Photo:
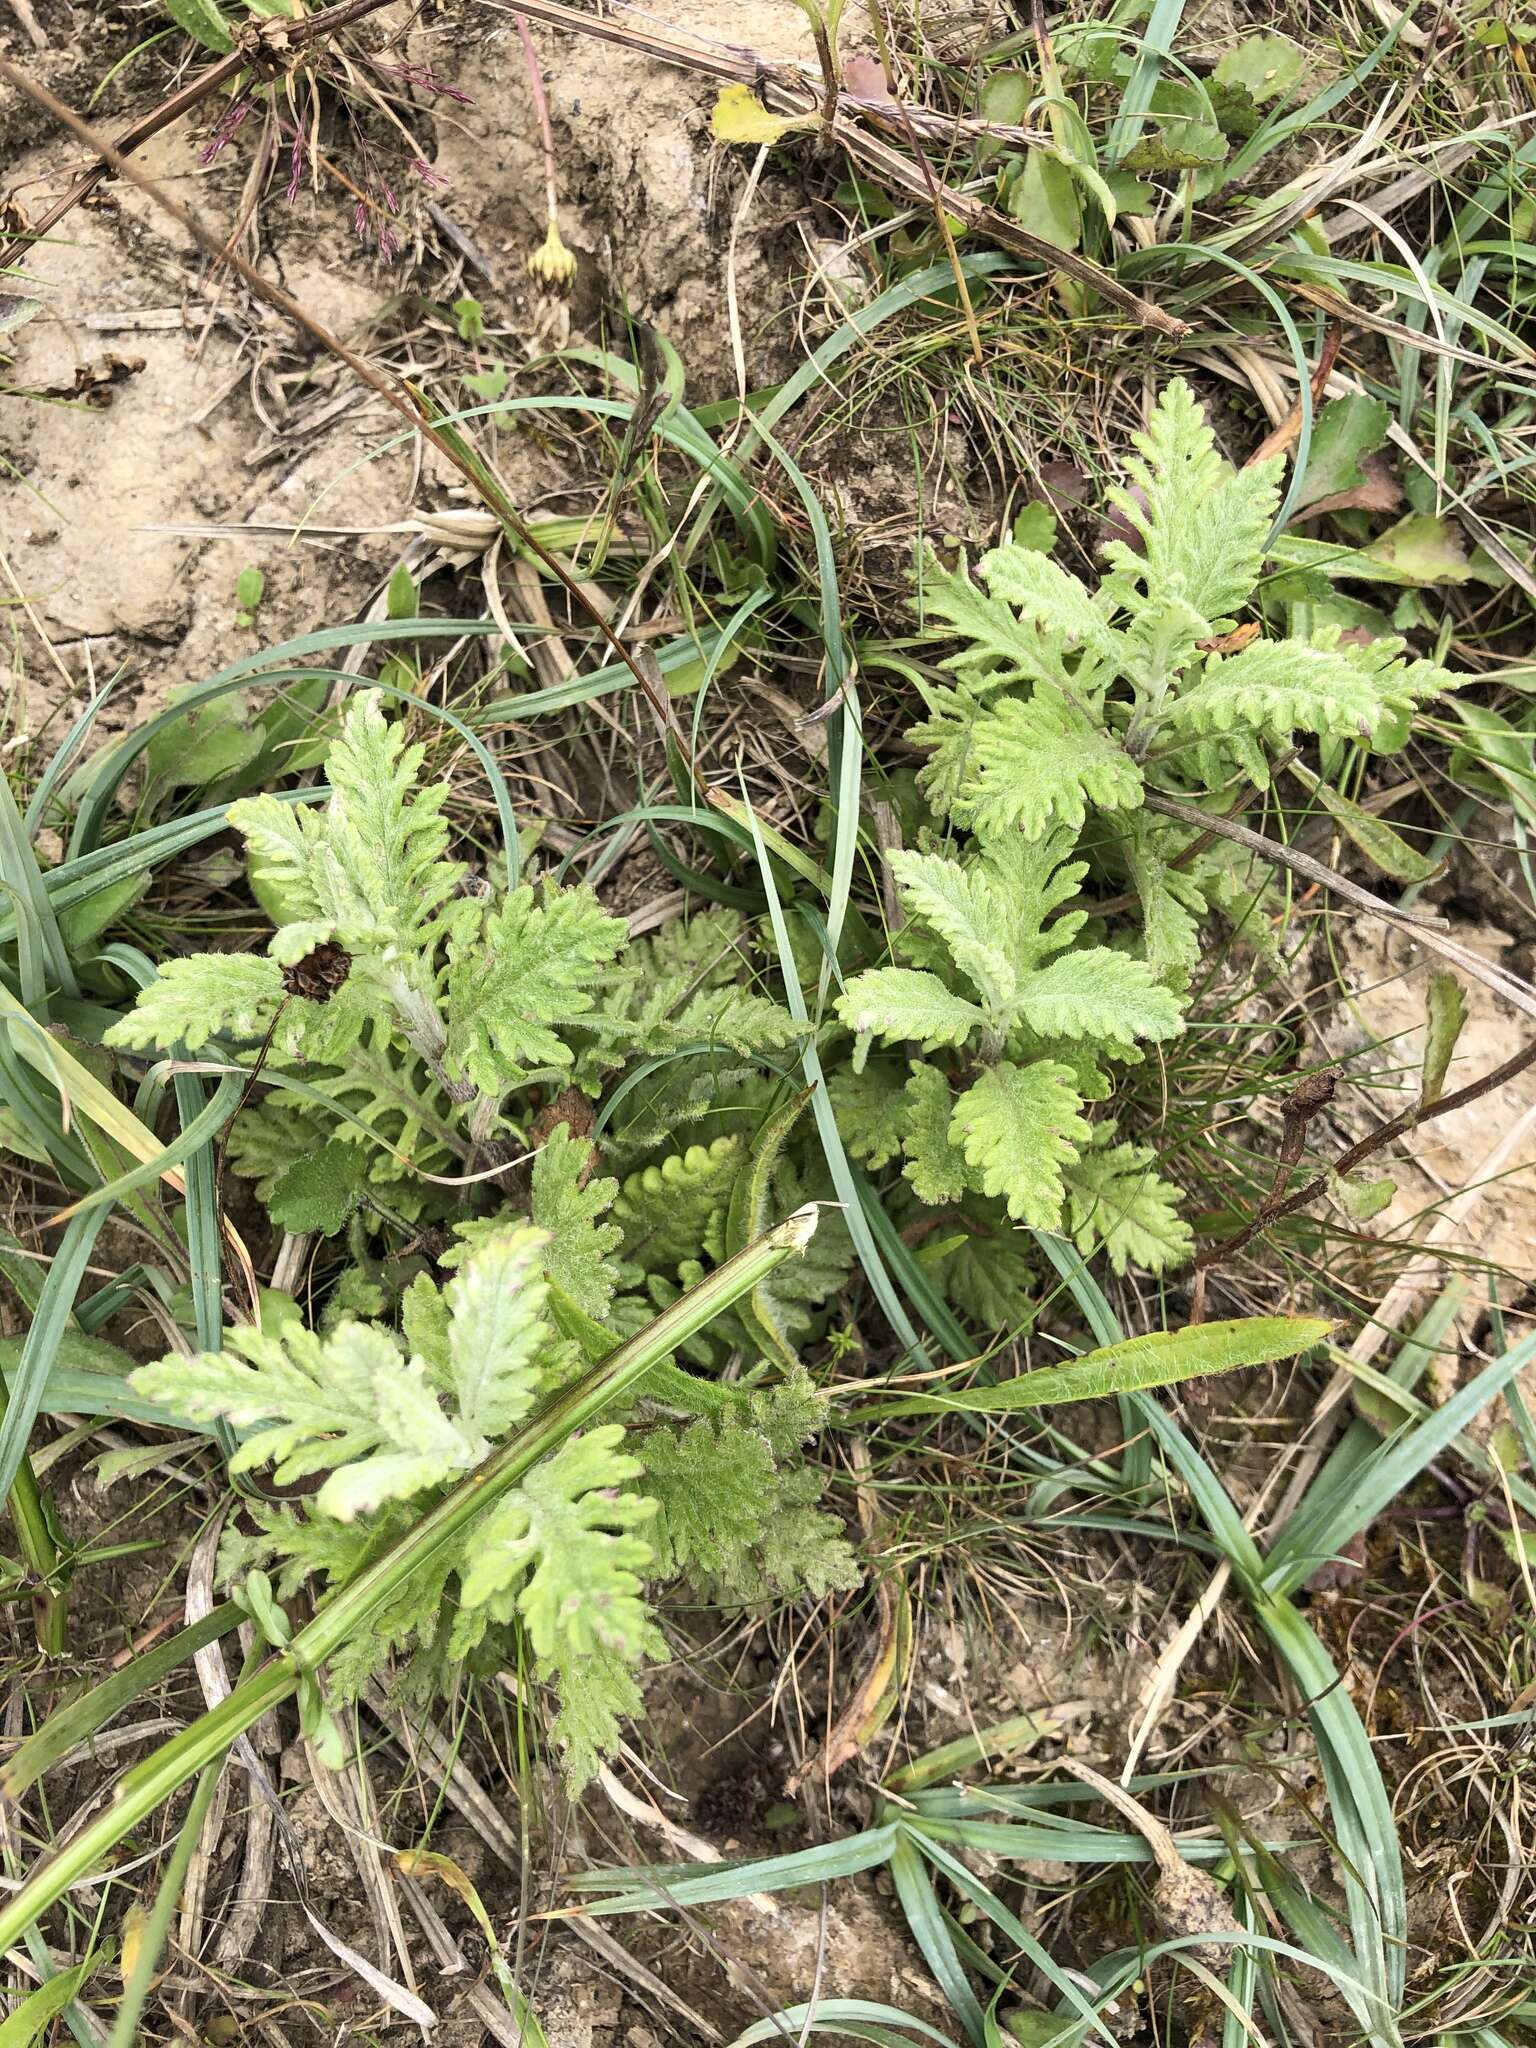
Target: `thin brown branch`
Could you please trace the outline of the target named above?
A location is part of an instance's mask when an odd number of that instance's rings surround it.
[[[1286,416],[1258,446],[1246,460],[1244,467],[1252,467],[1289,450],[1299,435],[1303,414],[1302,400],[1299,394]],[[1318,361],[1313,371],[1310,386],[1313,411],[1322,401],[1341,347],[1343,327],[1337,318],[1328,323]]]
[[[1360,909],[1404,929],[1420,944],[1484,985],[1531,1018],[1536,1019],[1536,989],[1444,935],[1436,920],[1398,908],[1299,850],[1276,842],[1245,826],[1150,791],[1144,797],[1145,808],[1237,843],[1274,865],[1284,867]]]
[[[1498,1089],[1536,1063],[1536,1039],[1493,1070],[1430,1105],[1418,1104],[1370,1132],[1340,1153],[1329,1171],[1318,1175],[1286,1198],[1266,1202],[1249,1224],[1229,1238],[1201,1253],[1195,1263],[1197,1273],[1203,1273],[1237,1255],[1267,1227],[1308,1205],[1327,1189],[1330,1179],[1344,1176],[1392,1142],[1434,1120],[1469,1105]]]
[[[637,681],[665,730],[674,736],[701,794],[704,785],[685,735],[679,730],[664,690],[660,691],[566,567],[542,544],[510,502],[498,481],[435,421],[427,401],[414,388],[380,369],[325,328],[303,305],[237,253],[230,252],[193,214],[55,95],[11,61],[0,56],[0,76],[49,113],[97,155],[107,167],[142,189],[161,209],[178,222],[214,263],[232,268],[257,295],[344,364],[446,459],[465,479],[521,548],[538,558]],[[355,14],[365,0],[350,0]]]
[[[22,259],[30,245],[41,239],[118,169],[117,163],[197,107],[206,98],[251,65],[250,49],[242,45],[204,69],[95,153],[97,160],[23,233],[0,242],[0,269]],[[288,49],[296,56],[384,6],[387,0],[343,0],[325,13],[282,24]]]

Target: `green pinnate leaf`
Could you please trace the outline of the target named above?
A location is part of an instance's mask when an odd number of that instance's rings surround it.
[[[626,931],[622,921],[607,916],[587,888],[549,892],[540,904],[532,887],[524,884],[508,896],[481,928],[468,936],[456,935],[450,948],[447,1063],[451,1072],[464,1074],[487,1095],[500,1096],[531,1067],[566,1067],[574,1055],[556,1027],[578,1021],[594,1009],[601,972],[617,953]]]
[[[1158,983],[1147,962],[1104,948],[1086,948],[1065,952],[1036,971],[1022,986],[1016,1012],[1030,1030],[1042,1037],[1087,1038],[1129,1051],[1140,1040],[1160,1041],[1179,1032],[1183,1021],[1180,1003],[1170,990]]]
[[[1179,1191],[1156,1172],[1156,1154],[1148,1147],[1131,1143],[1099,1144],[1089,1147],[1063,1171],[1068,1193],[1067,1227],[1084,1258],[1102,1249],[1116,1273],[1123,1275],[1134,1266],[1159,1274],[1187,1263],[1194,1250],[1193,1232],[1178,1213]]]
[[[658,1506],[656,1520],[647,1533],[655,1547],[657,1572],[664,1578],[689,1573],[730,1583],[750,1577],[749,1556],[761,1533],[765,1511],[771,1505],[776,1477],[775,1459],[766,1435],[731,1418],[700,1419],[684,1429],[660,1429],[647,1434],[644,1450],[645,1487]]]
[[[1005,697],[975,723],[969,734],[970,764],[958,787],[957,814],[985,835],[999,837],[1015,827],[1033,839],[1054,823],[1081,827],[1090,804],[1107,811],[1133,809],[1142,802],[1143,773],[1117,740],[1092,721],[1077,704],[1051,692],[1039,691],[1031,698]]]
[[[1259,579],[1265,545],[1279,502],[1280,459],[1234,472],[1216,450],[1213,433],[1188,384],[1176,379],[1161,394],[1146,432],[1135,437],[1139,457],[1127,465],[1131,487],[1110,492],[1114,505],[1138,536],[1139,550],[1120,539],[1107,543],[1104,551],[1113,571],[1105,587],[1133,612],[1168,595],[1180,597],[1205,621],[1210,634],[1230,630],[1233,613],[1250,597]]]
[[[528,1413],[539,1387],[539,1354],[551,1334],[542,1314],[548,1289],[542,1276],[547,1238],[541,1229],[512,1228],[480,1245],[443,1292],[449,1314],[448,1335],[449,1383],[463,1430],[486,1439],[502,1436]]]
[[[888,967],[870,970],[851,978],[836,1005],[840,1018],[863,1042],[874,1036],[887,1040],[912,1039],[928,1050],[963,1044],[974,1031],[985,1024],[985,1013],[977,1005],[951,993],[937,975],[914,969]]]
[[[989,591],[962,567],[950,572],[935,560],[929,560],[922,585],[924,623],[933,638],[959,638],[963,645],[944,659],[941,666],[955,673],[965,688],[975,691],[1018,682],[1064,685],[1072,678],[1069,656],[1076,645],[1066,622],[1059,631],[1043,629],[1034,618],[1020,618],[1002,594]],[[1042,562],[1047,559],[1021,550],[997,550]],[[1056,576],[1070,581],[1058,568]]]
[[[741,1597],[755,1601],[800,1588],[817,1600],[836,1590],[847,1590],[859,1584],[862,1575],[854,1551],[843,1535],[840,1521],[819,1506],[823,1484],[820,1473],[804,1465],[779,1475],[772,1512],[765,1517],[760,1540],[753,1558],[754,1582],[742,1588]]]
[[[1059,1062],[1041,1059],[1025,1067],[1007,1061],[984,1073],[956,1102],[949,1135],[976,1174],[981,1193],[1005,1199],[1010,1216],[1035,1228],[1054,1229],[1060,1225],[1065,1197],[1063,1170],[1091,1140],[1091,1128],[1079,1113],[1081,1105],[1070,1068]]]
[[[851,1064],[835,1064],[827,1075],[827,1087],[840,1135],[850,1156],[876,1171],[901,1155],[908,1115],[904,1091],[904,1068],[892,1060],[872,1060],[856,1071]]]
[[[563,1751],[564,1776],[573,1794],[579,1794],[618,1748],[623,1722],[640,1716],[645,1705],[631,1665],[621,1653],[599,1649],[555,1671],[560,1704],[550,1732]],[[658,1634],[651,1647],[653,1654],[661,1654],[666,1646]]]
[[[551,1133],[534,1160],[531,1188],[531,1213],[534,1224],[547,1235],[543,1265],[544,1274],[588,1315],[601,1319],[619,1283],[619,1269],[609,1255],[622,1243],[623,1229],[617,1222],[603,1221],[618,1194],[618,1182],[610,1176],[584,1180],[594,1156],[591,1142],[573,1137],[568,1125],[562,1123]]]
[[[1199,880],[1188,871],[1171,865],[1178,851],[1145,815],[1135,820],[1121,844],[1141,909],[1143,946],[1147,963],[1155,978],[1178,990],[1185,987],[1200,956],[1200,920],[1207,906]]]
[[[981,556],[976,569],[992,593],[1010,607],[1020,622],[1072,648],[1111,663],[1116,659],[1116,637],[1109,624],[1105,608],[1095,601],[1080,580],[1059,566],[1045,552],[1013,542]],[[1080,669],[1074,677],[1080,689],[1087,679]]]
[[[1211,657],[1198,681],[1162,710],[1159,723],[1170,733],[1223,737],[1241,729],[1286,744],[1297,730],[1338,737],[1371,739],[1383,719],[1449,687],[1454,680],[1432,663],[1402,661],[1400,640],[1377,640],[1366,646],[1340,644],[1338,627],[1322,629],[1311,641],[1257,641],[1233,655]]]
[[[960,798],[974,775],[973,737],[977,725],[986,714],[987,698],[983,692],[963,685],[950,686],[924,681],[920,690],[930,715],[926,721],[909,729],[907,737],[916,745],[927,750],[929,758],[917,774],[918,787],[936,811],[947,814]]]
[[[748,1149],[744,1133],[736,1132],[670,1155],[627,1177],[613,1206],[613,1219],[622,1228],[624,1257],[648,1272],[674,1271],[680,1263],[706,1253],[715,1258],[724,1256],[725,1227],[733,1188],[746,1163]]]
[[[463,869],[445,858],[449,830],[441,815],[449,787],[441,782],[421,791],[416,786],[424,749],[406,743],[403,726],[386,721],[376,693],[366,692],[351,704],[326,759],[333,794],[322,812],[304,811],[266,794],[230,805],[230,822],[245,837],[253,881],[284,923],[299,925],[303,934],[274,942],[279,956],[291,960],[334,935],[349,951],[390,961],[429,949],[441,937],[443,912]]]
[[[280,968],[271,959],[256,955],[209,954],[162,962],[155,980],[140,991],[134,1009],[107,1029],[103,1039],[109,1045],[137,1050],[182,1048],[195,1053],[217,1035],[248,1043],[263,1038],[274,1022],[285,995]]]
[[[1008,951],[1007,912],[984,869],[963,869],[956,861],[904,850],[891,853],[889,863],[908,908],[945,941],[951,957],[991,1011],[1004,1011],[1012,1004],[1017,988],[1017,976]]]
[[[605,1648],[640,1655],[652,1631],[647,1607],[641,1599],[638,1569],[651,1563],[651,1546],[631,1532],[655,1513],[650,1500],[617,1489],[642,1472],[641,1462],[620,1448],[625,1434],[620,1424],[604,1424],[572,1437],[540,1464],[481,1521],[463,1579],[463,1598],[470,1609],[515,1598],[537,1657],[547,1661]]]
[[[271,1464],[281,1485],[322,1473],[354,1468],[357,1477],[338,1486],[327,1480],[317,1504],[340,1521],[385,1498],[406,1496],[474,1463],[485,1447],[463,1434],[444,1413],[420,1363],[408,1361],[387,1331],[345,1321],[325,1340],[292,1321],[273,1333],[236,1326],[225,1351],[187,1359],[176,1355],[136,1371],[131,1382],[139,1392],[195,1423],[221,1418],[247,1434],[230,1464],[235,1473]]]
[[[945,1299],[983,1330],[1020,1334],[1032,1324],[1036,1309],[1036,1276],[1023,1237],[997,1206],[968,1195],[961,1204],[955,1229],[920,1249],[918,1256],[935,1277]]]
[[[950,1136],[955,1104],[950,1079],[936,1067],[913,1063],[904,1093],[907,1121],[902,1143],[908,1161],[903,1172],[921,1201],[932,1207],[942,1207],[960,1198],[971,1183],[966,1159]]]

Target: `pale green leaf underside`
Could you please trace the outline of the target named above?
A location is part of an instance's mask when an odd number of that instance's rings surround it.
[[[886,966],[853,976],[836,1005],[843,1022],[861,1038],[912,1039],[927,1050],[960,1045],[987,1020],[980,1007],[950,992],[936,975],[913,969]]]

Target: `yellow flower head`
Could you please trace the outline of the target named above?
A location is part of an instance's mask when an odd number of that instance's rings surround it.
[[[530,274],[540,278],[553,287],[568,285],[575,275],[578,261],[562,241],[555,218],[551,214],[544,243],[527,258],[526,267]]]

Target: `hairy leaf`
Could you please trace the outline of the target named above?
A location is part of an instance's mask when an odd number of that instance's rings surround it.
[[[522,1226],[482,1243],[443,1292],[448,1311],[449,1383],[463,1430],[488,1438],[501,1437],[528,1413],[538,1389],[538,1355],[552,1333],[542,1315],[547,1291],[542,1275],[548,1239],[543,1231]]]
[[[1008,916],[984,869],[963,869],[957,862],[901,849],[890,856],[890,865],[909,909],[944,940],[952,958],[991,1011],[1002,1012],[1012,1004],[1018,979],[1008,953]]]
[[[1134,610],[1169,595],[1181,598],[1204,619],[1211,634],[1230,630],[1233,613],[1250,597],[1259,579],[1266,539],[1279,502],[1280,458],[1234,472],[1217,452],[1213,434],[1188,384],[1176,379],[1160,395],[1147,431],[1134,437],[1140,457],[1127,465],[1131,487],[1111,491],[1112,501],[1138,537],[1138,549],[1114,539],[1103,550],[1114,571],[1106,586],[1119,602]]]
[[[843,1022],[863,1040],[876,1036],[888,1040],[912,1039],[928,1050],[961,1044],[987,1020],[979,1006],[951,993],[936,975],[913,969],[889,967],[870,970],[850,978],[836,1006]]]
[[[200,1050],[216,1035],[247,1042],[262,1038],[270,1028],[284,997],[281,972],[273,960],[261,956],[208,954],[163,962],[154,981],[140,991],[135,1007],[106,1030],[105,1043],[129,1049]]]
[[[970,734],[971,767],[959,790],[957,812],[981,833],[999,837],[1015,827],[1033,840],[1054,823],[1081,827],[1090,803],[1106,811],[1136,807],[1142,800],[1142,773],[1117,740],[1097,725],[1074,703],[1044,691],[1031,698],[1006,697],[976,722]]]
[[[602,1221],[618,1193],[618,1181],[608,1176],[581,1183],[594,1155],[589,1140],[573,1138],[567,1125],[561,1123],[548,1138],[534,1161],[531,1190],[531,1213],[534,1224],[547,1235],[543,1268],[547,1278],[569,1295],[586,1314],[601,1318],[620,1281],[618,1268],[609,1255],[622,1243],[623,1231],[619,1223]]]
[[[1429,1108],[1440,1100],[1456,1046],[1468,1017],[1465,995],[1457,977],[1445,969],[1436,969],[1430,973],[1426,994],[1426,1038],[1423,1062],[1420,1108]]]
[[[905,1175],[922,1202],[937,1208],[959,1199],[970,1183],[966,1159],[950,1136],[955,1103],[949,1079],[935,1067],[913,1064],[904,1092],[908,1121],[902,1142],[907,1159]]]
[[[1156,1154],[1148,1147],[1131,1143],[1100,1144],[1085,1149],[1080,1158],[1064,1169],[1068,1193],[1068,1227],[1078,1249],[1085,1257],[1104,1249],[1116,1274],[1124,1274],[1135,1266],[1156,1274],[1185,1263],[1193,1254],[1193,1234],[1178,1213],[1179,1192],[1156,1172]]]
[[[1327,1341],[1335,1325],[1327,1320],[1295,1316],[1272,1316],[1213,1322],[1131,1338],[1050,1367],[1028,1372],[996,1386],[902,1397],[879,1406],[882,1414],[958,1411],[977,1413],[1005,1413],[1144,1390],[1285,1359]]]
[[[594,1009],[601,970],[613,959],[625,935],[623,922],[605,915],[587,888],[550,893],[541,905],[526,884],[507,897],[478,933],[455,940],[450,949],[448,1066],[452,1072],[466,1074],[487,1096],[500,1097],[530,1067],[569,1066],[573,1055],[556,1027],[581,1019]]]
[[[979,1175],[981,1193],[1005,1198],[1010,1215],[1037,1228],[1055,1229],[1060,1222],[1065,1194],[1062,1169],[1091,1138],[1091,1128],[1078,1113],[1081,1103],[1068,1066],[1042,1059],[1024,1068],[1007,1062],[983,1074],[955,1104],[950,1136]]]

